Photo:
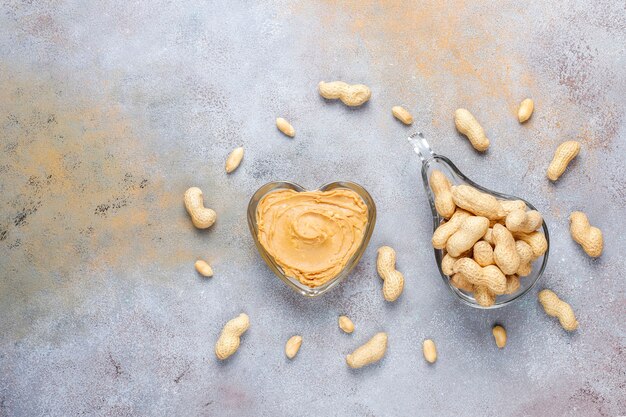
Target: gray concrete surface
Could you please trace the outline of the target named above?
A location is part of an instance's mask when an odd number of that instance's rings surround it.
[[[138,415],[299,416],[513,415],[613,416],[626,415],[624,248],[626,133],[626,11],[623,3],[609,0],[537,2],[389,1],[306,2],[201,2],[51,1],[3,1],[0,9],[0,416]],[[544,212],[552,237],[550,261],[542,283],[519,303],[496,311],[474,311],[452,298],[438,276],[430,247],[430,213],[419,175],[419,163],[404,138],[415,129],[423,130],[437,152],[449,156],[467,175],[486,186],[529,199]],[[281,178],[312,187],[338,179],[357,181],[370,191],[378,205],[378,223],[365,257],[346,282],[320,299],[303,299],[274,277],[256,252],[245,221],[247,200],[260,185]],[[374,263],[377,246],[392,244],[407,280],[405,293],[394,305],[383,302]],[[599,260],[588,259],[569,236],[567,215],[581,209],[605,232],[605,252]],[[315,91],[318,81],[336,79],[365,83],[374,91],[371,101],[358,110],[322,100]],[[252,320],[239,352],[226,363],[217,363],[212,350],[222,324],[244,310]],[[569,335],[540,309],[535,292],[548,286],[572,304],[580,320],[580,330]],[[344,355],[382,329],[389,333],[388,355],[377,365],[356,372],[346,368]],[[453,127],[453,110],[462,106],[471,109],[487,130],[493,145],[484,156],[475,152]],[[181,195],[191,185],[201,186],[219,222],[209,231],[194,230],[184,210]],[[557,184],[546,181],[545,170],[557,143],[571,138],[582,141],[582,152]],[[222,170],[228,151],[243,144],[247,151],[237,172],[227,177]],[[536,101],[536,113],[526,125],[518,125],[515,116],[518,103],[528,95]],[[283,356],[284,342],[296,332],[305,338],[300,353],[292,363]],[[392,105],[404,104],[415,116],[414,128],[406,128],[390,116]],[[435,339],[439,352],[437,364],[427,365],[420,354],[423,338]],[[510,338],[505,350],[496,349],[490,331],[494,322],[506,326]],[[199,278],[192,266],[197,256],[210,260],[216,273],[213,279]],[[291,141],[273,127],[277,115],[290,119],[298,134]],[[339,313],[351,316],[356,324],[354,335],[341,334],[335,322]]]

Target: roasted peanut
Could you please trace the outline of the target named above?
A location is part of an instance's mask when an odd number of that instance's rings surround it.
[[[395,251],[390,246],[383,246],[378,249],[377,268],[378,274],[383,280],[383,295],[386,301],[393,302],[401,295],[404,285],[404,279],[403,274],[395,269],[396,255]]]
[[[517,252],[520,258],[520,265],[516,274],[520,276],[526,276],[530,274],[532,270],[532,262],[534,255],[531,247],[525,242],[518,239],[515,243]]]
[[[552,162],[551,162],[547,171],[547,177],[552,181],[557,181],[564,172],[570,161],[576,157],[580,150],[580,143],[576,141],[567,141],[560,144],[556,150]]]
[[[440,170],[434,170],[431,174],[429,181],[430,186],[434,195],[435,207],[439,215],[447,219],[451,218],[455,212],[456,206],[453,200],[451,190],[451,184],[448,178]]]
[[[501,349],[505,347],[507,340],[507,336],[506,331],[502,326],[498,325],[497,325],[493,327],[492,331],[497,347]]]
[[[441,269],[444,274],[444,275],[451,276],[453,273],[453,267],[454,263],[457,259],[458,258],[453,257],[446,253],[443,257],[441,263]]]
[[[484,307],[489,307],[495,304],[496,299],[496,295],[485,286],[475,286],[473,296],[477,303],[478,304]]]
[[[450,278],[450,284],[460,290],[468,292],[473,292],[474,290],[474,285],[470,283],[464,275],[460,273],[455,273],[457,274],[453,274]]]
[[[531,248],[533,252],[533,260],[543,255],[546,251],[548,247],[548,244],[544,234],[540,232],[536,231],[537,232],[527,233],[517,232],[513,233],[514,238],[526,242]]]
[[[463,210],[457,209],[456,211],[448,221],[440,225],[435,231],[432,238],[432,243],[433,247],[437,249],[441,249],[445,248],[448,238],[453,234],[460,228],[463,223],[470,215],[469,213]]]
[[[204,207],[203,194],[201,190],[197,187],[191,187],[184,193],[184,204],[187,211],[191,217],[193,225],[197,228],[202,229],[208,228],[214,224],[216,220],[216,213],[214,210]]]
[[[227,174],[232,172],[238,168],[244,155],[244,147],[238,147],[233,150],[229,155],[226,161],[225,165],[225,169]]]
[[[298,352],[301,346],[302,342],[302,336],[298,335],[293,335],[287,342],[285,348],[285,352],[286,356],[290,359],[294,358]]]
[[[223,329],[215,346],[215,352],[217,359],[224,360],[226,359],[236,352],[240,344],[240,337],[249,327],[249,317],[243,313],[227,322]]]
[[[578,322],[573,311],[573,310],[569,304],[561,300],[552,290],[544,289],[538,293],[538,298],[546,313],[550,316],[558,318],[561,325],[565,330],[570,331],[576,330],[578,326]]]
[[[399,120],[406,125],[411,125],[413,122],[413,118],[411,114],[404,108],[400,106],[396,106],[392,107],[392,113],[395,118]]]
[[[318,86],[320,95],[326,99],[340,99],[346,106],[360,106],[369,100],[371,96],[371,91],[367,86],[360,84],[351,85],[341,81],[328,82],[328,83],[321,81]]]
[[[497,220],[507,216],[499,201],[494,196],[480,191],[472,186],[466,185],[459,185],[457,186],[452,186],[452,192],[454,203],[459,207],[477,216],[487,217],[490,220]]]
[[[506,278],[506,287],[505,294],[512,294],[516,292],[520,287],[520,280],[518,276],[519,275],[513,274],[515,275],[507,275]]]
[[[493,246],[494,245],[493,238],[493,230],[491,226],[487,231],[483,237],[483,241],[484,240],[488,243]]]
[[[490,143],[488,138],[487,138],[483,129],[479,123],[469,111],[465,109],[457,109],[455,112],[455,124],[458,131],[467,136],[473,147],[478,151],[482,152],[488,149]]]
[[[570,232],[572,237],[577,243],[581,245],[585,252],[592,257],[598,257],[601,255],[603,248],[603,236],[601,230],[596,227],[592,227],[585,213],[579,211],[575,211],[569,216],[570,224]]]
[[[493,247],[487,242],[483,240],[476,242],[473,248],[473,259],[482,267],[494,264],[494,260]]]
[[[519,232],[530,233],[538,229],[542,225],[543,221],[541,214],[537,211],[533,210],[526,212],[522,210],[513,210],[507,215],[505,223],[510,232]]]
[[[483,268],[472,259],[468,258],[460,258],[455,262],[453,270],[455,274],[460,273],[472,284],[476,287],[482,286],[486,287],[495,294],[504,294],[506,290],[506,277],[496,265],[490,265]]]
[[[426,339],[423,343],[423,354],[426,361],[432,364],[433,363],[437,360],[437,352],[435,342],[430,339]]]
[[[341,330],[349,334],[353,332],[355,327],[354,324],[350,318],[346,316],[340,316],[338,320],[338,324]]]
[[[506,215],[507,215],[514,210],[521,210],[525,212],[527,209],[526,203],[524,201],[520,200],[499,200],[500,204]]]
[[[506,286],[507,282],[506,277],[500,269],[495,265],[488,265],[482,269],[482,281],[483,285],[487,287],[491,291],[495,294],[498,295],[506,293]],[[502,281],[505,285],[505,289],[502,293],[501,286]],[[504,282],[502,279],[504,276]]]
[[[520,264],[520,259],[516,249],[514,237],[506,227],[500,224],[496,224],[493,228],[494,254],[494,259],[495,263],[505,275],[510,275],[516,273]]]
[[[528,98],[521,102],[520,106],[518,110],[518,119],[520,123],[523,123],[527,121],[531,116],[533,112],[534,108],[534,103],[532,99]]]
[[[295,130],[291,124],[286,120],[280,117],[276,119],[276,125],[279,130],[284,134],[288,136],[293,138],[295,135]]]
[[[205,277],[212,277],[213,275],[213,271],[211,267],[206,261],[202,260],[197,260],[194,265],[196,270],[202,275]]]
[[[386,351],[388,338],[386,333],[380,332],[375,335],[367,342],[358,348],[346,357],[346,361],[349,366],[354,369],[357,369],[376,362],[383,358]]]
[[[471,249],[474,245],[487,231],[489,222],[487,218],[478,216],[469,216],[457,231],[448,238],[446,245],[446,249],[447,253],[454,257],[457,257],[463,253]]]

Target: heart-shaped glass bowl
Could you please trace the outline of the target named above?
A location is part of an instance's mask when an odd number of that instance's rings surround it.
[[[355,253],[349,260],[339,274],[321,286],[312,288],[303,284],[296,279],[285,275],[283,270],[267,252],[258,239],[258,228],[256,216],[257,207],[261,199],[266,195],[277,190],[290,189],[298,192],[309,191],[300,185],[285,181],[269,182],[259,188],[250,199],[247,212],[248,225],[256,246],[260,254],[270,268],[282,281],[299,294],[308,297],[315,297],[325,293],[345,279],[360,260],[370,240],[376,222],[376,209],[374,201],[368,192],[361,186],[355,183],[340,181],[326,184],[313,191],[328,191],[336,189],[345,189],[353,191],[359,195],[368,208],[368,216],[366,228],[361,244]]]
[[[416,153],[420,156],[422,163],[422,177],[424,186],[427,192],[432,212],[433,226],[433,233],[444,219],[439,215],[435,207],[434,196],[429,184],[430,174],[437,169],[447,176],[453,185],[468,184],[501,200],[519,200],[524,201],[529,210],[536,210],[534,206],[524,199],[490,190],[477,184],[465,176],[448,158],[434,153],[420,132],[409,136],[409,141],[414,147]],[[548,246],[545,254],[533,261],[533,270],[527,277],[520,277],[520,288],[512,294],[498,295],[495,304],[487,307],[479,305],[471,294],[452,286],[449,279],[443,272],[441,266],[443,255],[443,250],[434,249],[434,254],[441,277],[448,288],[460,301],[472,307],[480,309],[493,309],[505,306],[517,300],[530,291],[543,275],[548,259],[550,245],[548,229],[544,220],[542,227]]]

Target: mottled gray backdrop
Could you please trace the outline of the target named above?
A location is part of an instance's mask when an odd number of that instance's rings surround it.
[[[625,258],[624,219],[626,215],[626,9],[623,2],[610,0],[533,2],[399,1],[292,2],[110,1],[4,1],[0,5],[0,416],[138,415],[296,416],[522,415],[615,416],[626,414]],[[418,129],[463,171],[482,185],[529,199],[544,213],[552,238],[549,266],[541,284],[517,304],[494,311],[476,311],[455,301],[439,278],[430,246],[431,216],[419,173],[420,164],[404,137]],[[312,188],[333,180],[352,180],[365,186],[376,200],[379,217],[372,241],[359,266],[343,284],[319,299],[303,299],[274,277],[256,252],[244,218],[249,197],[265,182],[287,179]],[[406,280],[405,292],[395,304],[384,303],[375,269],[376,247],[393,245]],[[605,252],[593,261],[569,238],[567,217],[572,210],[584,210],[605,235]],[[337,79],[370,85],[372,100],[358,110],[321,99],[315,90],[319,81]],[[252,322],[238,353],[225,363],[217,363],[212,350],[222,324],[241,312],[248,313]],[[382,329],[390,334],[387,356],[379,364],[356,372],[347,368],[344,355]],[[570,335],[543,312],[536,299],[536,290],[548,286],[572,304],[581,325]],[[468,107],[483,124],[493,144],[486,154],[477,154],[454,128],[452,116],[457,107]],[[205,231],[194,230],[181,202],[185,188],[199,185],[219,217],[215,226]],[[545,171],[558,142],[580,140],[583,151],[556,185],[545,179]],[[242,145],[247,149],[241,168],[228,177],[223,162],[232,148]],[[515,116],[518,103],[527,96],[535,99],[536,111],[529,123],[519,125]],[[299,355],[291,363],[283,354],[284,342],[295,333],[305,338]],[[422,339],[434,338],[440,351],[437,363],[429,366],[421,356]],[[410,129],[391,118],[391,106],[403,104],[416,118]],[[497,350],[490,333],[495,322],[507,328],[510,341],[504,350]],[[211,261],[216,275],[211,279],[200,278],[192,267],[198,256]],[[290,120],[298,133],[293,140],[279,134],[273,123],[278,115]],[[357,326],[353,335],[342,334],[335,323],[339,314],[349,314]]]

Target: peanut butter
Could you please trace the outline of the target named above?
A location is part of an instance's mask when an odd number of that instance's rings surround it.
[[[285,275],[293,278],[310,287],[317,287],[326,283],[339,274],[359,248],[365,234],[368,218],[368,208],[361,198],[356,192],[346,189],[336,189],[328,191],[318,191],[298,192],[291,190],[281,190],[272,192],[263,197],[257,206],[256,215],[258,230],[258,239],[267,252],[283,270]]]

